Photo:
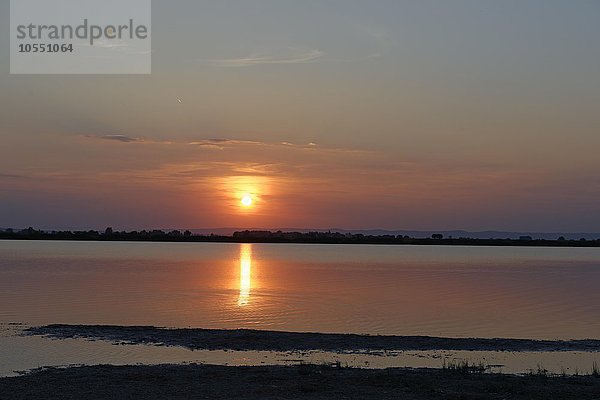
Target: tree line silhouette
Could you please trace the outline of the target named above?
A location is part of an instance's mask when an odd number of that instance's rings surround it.
[[[237,243],[301,243],[324,244],[385,244],[408,245],[442,245],[497,246],[541,246],[564,247],[600,247],[600,239],[594,240],[587,240],[583,238],[576,240],[568,240],[561,236],[555,240],[535,239],[529,236],[522,236],[518,239],[509,238],[483,239],[463,237],[457,238],[445,237],[441,234],[435,234],[427,238],[416,238],[403,235],[370,235],[334,232],[318,232],[248,231],[238,231],[231,235],[201,234],[195,234],[191,231],[169,230],[117,231],[109,227],[102,231],[91,230],[85,231],[52,231],[38,230],[31,227],[26,229],[19,230],[9,229],[0,230],[0,239],[7,240],[61,240],[84,241],[138,241],[161,242],[214,242]]]

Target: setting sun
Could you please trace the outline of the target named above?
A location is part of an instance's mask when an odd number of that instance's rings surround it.
[[[244,195],[241,200],[241,204],[245,207],[251,207],[253,203],[253,200],[251,196],[249,195]]]

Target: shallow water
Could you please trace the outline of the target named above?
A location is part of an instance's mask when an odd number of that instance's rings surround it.
[[[115,365],[196,363],[201,364],[240,366],[318,364],[337,364],[346,367],[369,368],[390,368],[397,367],[420,368],[440,368],[445,365],[467,361],[472,365],[484,365],[487,372],[518,374],[545,370],[550,374],[589,374],[594,364],[600,362],[600,352],[515,352],[493,351],[399,351],[341,352],[307,351],[278,352],[266,351],[197,350],[193,351],[179,347],[122,344],[99,340],[69,339],[60,340],[34,336],[25,336],[21,334],[23,327],[0,325],[0,377],[15,376],[31,370],[43,367],[63,367],[81,365],[93,365],[110,364]]]
[[[83,242],[60,242],[0,241],[0,322],[22,322],[33,325],[55,323],[139,325],[215,328],[249,328],[274,330],[460,337],[488,337],[562,339],[600,338],[600,248],[480,247],[252,244]]]

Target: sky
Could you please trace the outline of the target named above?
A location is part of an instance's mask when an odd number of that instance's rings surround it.
[[[287,0],[153,1],[152,74],[135,76],[22,76],[9,74],[9,1],[0,0],[0,227],[59,229],[100,229],[110,225],[118,229],[239,227],[243,228],[444,229],[535,231],[600,231],[600,2],[596,0],[377,0]],[[251,195],[252,207],[242,207],[241,198]]]

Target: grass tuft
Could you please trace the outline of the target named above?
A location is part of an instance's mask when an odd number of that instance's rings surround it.
[[[544,377],[548,377],[549,375],[549,371],[542,366],[542,364],[538,363],[536,369],[530,369],[527,375],[531,376]]]
[[[448,362],[444,357],[442,366],[442,370],[446,371],[457,372],[463,374],[480,374],[485,372],[487,368],[483,362],[477,363],[479,364],[471,363],[467,360],[453,360]]]

